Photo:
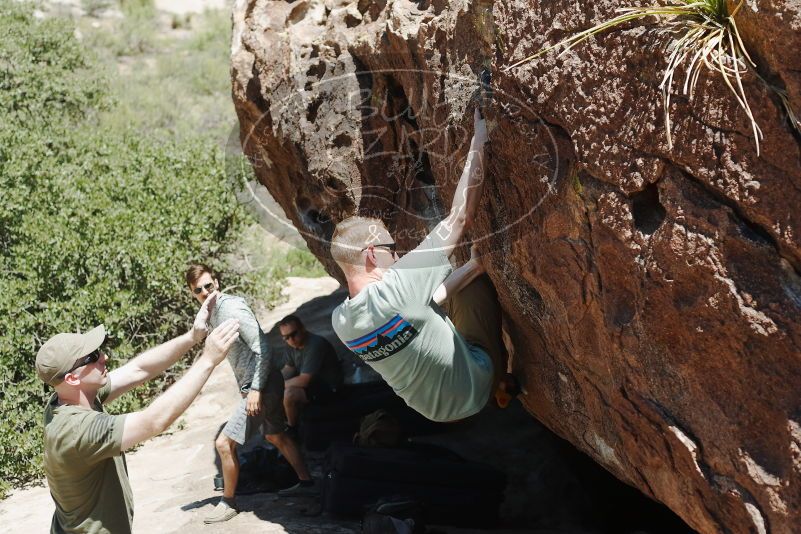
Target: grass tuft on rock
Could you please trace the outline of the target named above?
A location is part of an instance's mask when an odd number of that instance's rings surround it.
[[[786,92],[768,83],[756,70],[756,65],[749,55],[738,31],[735,16],[743,4],[742,0],[730,15],[725,0],[673,0],[666,6],[627,7],[617,9],[619,15],[573,35],[509,66],[507,70],[521,66],[551,51],[561,50],[559,57],[593,36],[628,22],[656,16],[664,23],[662,29],[672,36],[667,48],[668,62],[660,85],[668,147],[672,149],[673,145],[670,116],[670,102],[674,87],[674,82],[678,82],[682,94],[692,99],[698,79],[704,67],[718,74],[748,118],[752,128],[758,156],[763,135],[754,117],[743,86],[743,77],[750,72],[778,95],[794,128],[801,130],[801,123],[789,105]],[[685,70],[684,83],[676,79],[676,71],[683,66]]]

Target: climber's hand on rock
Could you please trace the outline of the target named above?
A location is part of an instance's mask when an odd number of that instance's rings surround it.
[[[473,144],[475,148],[480,148],[488,141],[486,121],[482,118],[478,107],[476,107],[474,113],[474,127]]]

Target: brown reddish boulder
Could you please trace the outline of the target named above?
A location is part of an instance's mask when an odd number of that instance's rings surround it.
[[[669,37],[650,19],[592,39],[560,59],[551,54],[509,72],[504,68],[547,45],[614,14],[617,1],[415,1],[238,1],[234,12],[233,95],[241,125],[240,140],[258,175],[331,273],[338,275],[325,244],[336,222],[357,211],[382,216],[403,247],[415,243],[447,207],[466,152],[475,79],[482,66],[492,67],[496,95],[487,112],[492,124],[484,203],[473,236],[490,255],[486,265],[503,303],[514,367],[525,383],[524,404],[531,413],[620,478],[667,505],[700,532],[794,532],[801,520],[801,147],[776,96],[751,76],[744,85],[764,137],[758,158],[747,119],[717,75],[704,73],[694,99],[673,95],[673,150],[666,145],[659,89]],[[801,5],[796,1],[748,0],[738,17],[745,42],[767,80],[785,89],[796,109],[801,108],[799,65]]]

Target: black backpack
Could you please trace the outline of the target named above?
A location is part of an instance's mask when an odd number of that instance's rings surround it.
[[[239,455],[240,465],[240,473],[236,493],[241,495],[264,492],[274,492],[291,486],[297,482],[297,477],[294,471],[285,458],[279,454],[277,450],[260,446]]]
[[[354,437],[354,442],[356,445],[369,447],[392,447],[400,445],[403,437],[401,426],[397,419],[387,411],[383,409],[379,409],[363,417],[361,421],[359,431]]]

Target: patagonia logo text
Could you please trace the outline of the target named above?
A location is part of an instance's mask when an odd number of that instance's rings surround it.
[[[382,326],[367,334],[351,341],[345,342],[349,349],[366,362],[372,362],[379,361],[392,355],[404,348],[418,335],[418,331],[407,321],[398,314]]]

